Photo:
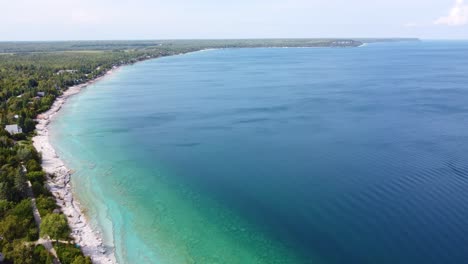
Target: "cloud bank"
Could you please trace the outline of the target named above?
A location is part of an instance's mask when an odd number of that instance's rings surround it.
[[[462,26],[468,24],[468,5],[464,3],[464,0],[456,0],[455,4],[451,9],[448,15],[447,16],[443,16],[434,21],[434,24],[439,25],[458,26]]]

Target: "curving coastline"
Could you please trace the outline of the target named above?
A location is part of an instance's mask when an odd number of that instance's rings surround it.
[[[110,249],[103,244],[103,238],[101,232],[92,227],[84,214],[79,201],[74,198],[71,183],[72,172],[59,157],[56,152],[49,139],[49,127],[50,123],[70,97],[77,94],[84,88],[110,75],[126,64],[123,64],[108,71],[103,75],[85,83],[69,87],[62,95],[57,98],[49,110],[37,116],[36,134],[33,138],[33,145],[42,156],[42,166],[44,171],[48,174],[47,181],[47,186],[56,199],[56,203],[61,207],[61,211],[67,216],[68,223],[72,231],[71,234],[75,241],[81,248],[84,255],[91,257],[93,263],[102,264],[113,264],[117,262],[114,249]],[[183,52],[170,55],[181,55],[189,53],[208,51],[219,49],[217,48],[208,48],[187,52]],[[271,48],[278,48],[273,46]]]
[[[49,125],[62,106],[66,103],[68,98],[78,93],[84,88],[115,72],[119,68],[114,68],[102,76],[85,83],[70,87],[59,97],[55,101],[51,108],[46,112],[37,117],[36,134],[33,138],[33,144],[37,151],[42,154],[42,166],[47,175],[47,186],[56,199],[56,203],[60,206],[62,211],[67,217],[69,225],[72,231],[71,234],[85,255],[91,257],[93,263],[101,264],[110,264],[117,263],[113,250],[106,249],[103,243],[102,236],[100,232],[92,228],[82,210],[78,201],[74,199],[71,183],[71,172],[57,154],[49,140]]]

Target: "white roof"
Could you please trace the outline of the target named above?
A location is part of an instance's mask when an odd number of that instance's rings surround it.
[[[13,134],[22,133],[22,130],[18,125],[14,124],[15,125],[7,125],[6,124],[5,129],[8,133]]]

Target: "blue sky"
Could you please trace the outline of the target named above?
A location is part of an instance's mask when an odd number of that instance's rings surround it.
[[[283,37],[287,38],[314,37],[418,37],[428,39],[468,39],[468,0],[282,0],[239,0],[235,1],[209,0],[134,0],[130,1],[118,0],[0,0],[2,11],[0,18],[0,40],[69,40],[92,39],[151,39],[184,38],[272,38]]]

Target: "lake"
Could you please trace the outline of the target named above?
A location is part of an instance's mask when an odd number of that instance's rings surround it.
[[[357,48],[273,48],[212,50],[156,59],[124,67],[69,100],[51,126],[51,141],[67,165],[75,171],[72,178],[73,188],[94,226],[103,232],[105,244],[114,249],[119,263],[253,263],[360,263],[465,263],[468,255],[468,41],[423,41],[371,44]]]

